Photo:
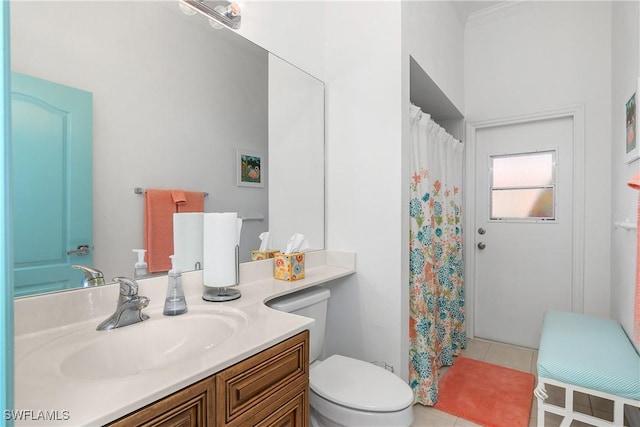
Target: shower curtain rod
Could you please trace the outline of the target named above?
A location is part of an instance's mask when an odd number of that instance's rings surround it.
[[[465,144],[462,140],[455,137],[445,128],[432,117],[431,114],[424,112],[424,111],[421,107],[416,105],[412,102],[409,102],[411,106],[416,108],[419,110],[419,114],[425,114],[429,116],[429,120],[433,121],[436,125],[442,129],[456,141],[461,144]]]

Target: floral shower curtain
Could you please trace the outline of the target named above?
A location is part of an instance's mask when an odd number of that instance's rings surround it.
[[[453,359],[466,344],[463,276],[461,190],[462,180],[463,146],[417,107],[411,105],[411,158],[412,166],[410,207],[410,384],[414,392],[416,402],[430,406],[437,402],[438,390],[438,371],[440,367],[452,365]]]

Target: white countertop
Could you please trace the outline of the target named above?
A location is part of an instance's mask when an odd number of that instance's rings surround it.
[[[129,335],[143,329],[144,322],[108,331],[95,331],[96,325],[114,312],[119,289],[114,285],[18,299],[15,304],[15,410],[22,411],[22,419],[16,419],[16,426],[38,425],[57,426],[103,425],[224,369],[305,330],[313,323],[311,319],[270,309],[263,303],[270,299],[355,273],[355,256],[351,253],[328,251],[306,253],[306,275],[304,279],[288,282],[272,279],[272,260],[241,264],[241,284],[236,288],[243,294],[239,300],[221,303],[210,303],[202,300],[201,272],[183,273],[183,283],[189,312],[176,317],[193,316],[204,313],[231,313],[239,319],[239,326],[227,341],[198,355],[160,369],[128,376],[95,380],[69,377],[60,369],[55,352],[37,351],[53,341],[78,336],[115,333],[126,330]],[[164,277],[139,280],[139,294],[151,298],[150,306],[142,311],[153,317],[161,316],[168,280]],[[132,355],[138,349],[131,348]]]

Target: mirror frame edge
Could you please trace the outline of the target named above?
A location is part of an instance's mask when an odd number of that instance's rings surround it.
[[[0,309],[2,313],[0,317],[0,376],[0,392],[3,415],[0,419],[0,426],[13,426],[13,420],[10,413],[8,417],[6,411],[13,409],[13,386],[14,382],[13,361],[14,357],[13,344],[13,286],[12,263],[12,240],[10,206],[11,195],[10,190],[10,110],[9,81],[10,77],[9,54],[9,1],[3,0],[0,9],[0,21],[2,25],[0,35],[0,50],[2,50],[2,66],[0,70],[0,93],[2,100],[0,107],[4,116],[0,127],[3,149],[0,153],[0,174],[2,178],[2,187],[0,187],[0,225],[5,238],[0,250],[0,282],[5,284],[0,292]]]

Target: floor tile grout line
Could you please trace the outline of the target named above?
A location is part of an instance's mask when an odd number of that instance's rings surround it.
[[[486,362],[486,359],[489,353],[489,351],[492,345],[490,342],[486,349],[483,356],[482,361]]]

